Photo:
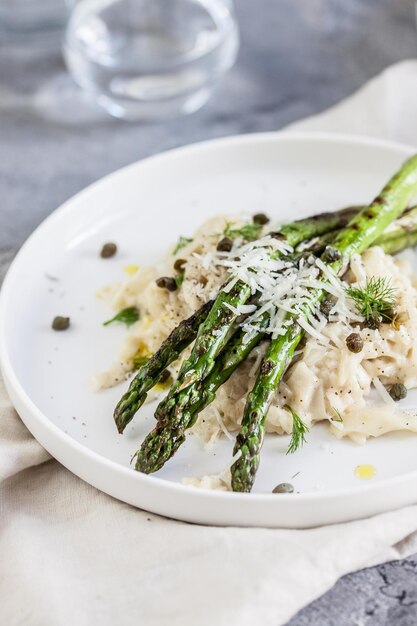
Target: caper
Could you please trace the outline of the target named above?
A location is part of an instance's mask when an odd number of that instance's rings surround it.
[[[173,266],[173,268],[177,271],[182,271],[187,262],[185,259],[180,259],[180,258],[176,260]]]
[[[363,340],[359,334],[357,333],[351,333],[346,339],[346,344],[349,350],[350,351],[354,353],[358,353],[362,351],[364,344]]]
[[[219,251],[230,252],[233,246],[233,242],[230,238],[226,237],[225,237],[219,241],[216,247],[217,251]]]
[[[114,242],[109,242],[104,244],[101,250],[100,255],[102,258],[108,258],[112,257],[116,254],[117,250],[117,246]]]
[[[51,325],[53,330],[58,331],[62,331],[68,329],[70,325],[70,318],[68,317],[60,316],[56,316],[53,320]]]
[[[407,394],[407,389],[404,384],[400,383],[396,383],[390,388],[389,393],[391,397],[394,401],[398,401],[403,399],[406,398]]]
[[[329,294],[321,301],[320,306],[320,312],[327,318],[329,317],[330,313],[336,302],[337,301],[335,297]]]
[[[395,319],[397,317],[398,313],[395,307],[393,306],[390,307],[383,311],[382,318],[383,323],[392,323]]]
[[[301,350],[300,351],[306,346],[307,340],[307,335],[308,334],[304,333],[298,345],[297,350]]]
[[[364,320],[363,326],[370,329],[375,330],[379,329],[381,324],[381,322],[379,318],[374,317],[370,317]]]
[[[168,369],[165,369],[161,374],[158,381],[160,383],[164,383],[168,381],[171,375]]]
[[[158,287],[163,288],[171,292],[175,291],[178,287],[176,282],[174,278],[170,277],[163,277],[156,279],[156,283]]]
[[[263,225],[268,224],[270,220],[268,216],[266,214],[262,213],[258,213],[253,216],[253,222],[254,224]]]
[[[341,253],[338,249],[328,245],[328,247],[327,245],[323,254],[323,258],[325,261],[330,263],[341,259]]]
[[[278,231],[273,231],[269,233],[269,236],[275,239],[281,240],[285,239],[285,235],[282,232]]]
[[[272,493],[292,493],[294,492],[294,488],[292,484],[288,483],[280,483],[273,489]]]

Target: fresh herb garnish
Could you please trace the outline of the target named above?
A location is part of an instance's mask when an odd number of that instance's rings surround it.
[[[309,429],[292,407],[285,405],[284,408],[288,410],[291,414],[293,419],[293,426],[292,430],[291,439],[287,450],[287,454],[291,454],[295,452],[304,444],[306,440],[305,436]]]
[[[103,323],[104,326],[117,322],[124,323],[128,327],[134,324],[139,318],[139,310],[134,306],[125,308],[118,313],[112,318]]]
[[[223,232],[224,237],[232,239],[239,237],[249,242],[257,239],[262,229],[262,225],[253,223],[252,224],[248,223],[237,229],[232,228],[233,223],[227,223],[225,228]]]
[[[183,236],[180,236],[177,243],[175,248],[173,252],[173,255],[175,255],[184,247],[189,243],[190,243],[194,240],[192,238],[188,238]]]
[[[391,322],[393,317],[393,306],[395,303],[395,290],[391,285],[390,280],[382,277],[378,278],[372,277],[371,279],[367,279],[364,287],[351,287],[346,290],[347,294],[354,302],[358,313],[363,316],[366,322],[377,323],[385,321]]]
[[[185,276],[185,272],[183,271],[175,275],[174,279],[176,283],[178,289],[181,287],[184,281]]]
[[[339,410],[334,407],[332,407],[332,409],[335,413],[336,414],[336,418],[331,418],[331,421],[341,423],[343,423],[343,418]]]

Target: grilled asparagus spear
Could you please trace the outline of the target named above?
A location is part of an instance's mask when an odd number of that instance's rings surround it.
[[[198,328],[206,318],[214,302],[209,302],[187,320],[182,321],[163,343],[160,349],[152,356],[150,360],[139,369],[126,392],[117,405],[114,412],[114,418],[119,432],[122,433],[124,429],[144,402],[148,392],[158,381],[164,369],[179,357],[182,352],[196,337]],[[315,216],[302,219],[283,226],[275,235],[286,239],[290,245],[296,245],[301,242],[345,226],[354,214],[358,211],[358,207],[349,207],[333,213],[323,213]],[[230,312],[227,308],[224,314],[224,320],[229,318]],[[221,308],[219,300],[217,300],[217,309]],[[214,318],[213,314],[210,323],[211,325]]]
[[[294,352],[303,335],[303,331],[297,323],[297,315],[290,313],[287,318],[292,322],[285,334],[272,341],[260,367],[255,384],[248,396],[241,427],[234,450],[234,455],[240,451],[241,455],[231,468],[233,490],[247,492],[251,490],[259,463],[261,449],[263,441],[265,419],[274,393],[287,367],[293,358]],[[333,243],[327,246],[321,258],[324,264],[336,274],[343,272],[352,254],[364,252],[383,232],[385,228],[402,213],[409,202],[417,193],[417,155],[407,160],[402,167],[390,180],[371,204],[360,211],[350,222],[346,228],[337,235]],[[308,302],[304,304],[298,315],[309,316],[314,310],[314,306],[323,296],[323,290],[314,289]]]
[[[233,311],[246,302],[251,294],[251,288],[242,281],[238,281],[229,292],[221,290],[205,321],[200,325],[191,355],[182,365],[176,381],[172,386],[166,398],[158,405],[155,415],[158,422],[158,434],[165,427],[177,433],[182,433],[187,427],[189,420],[188,407],[196,404],[199,398],[201,382],[209,375],[215,365],[216,359],[236,329],[237,315]],[[278,231],[273,233],[273,237],[284,240],[292,248],[311,236],[318,236],[345,223],[358,210],[353,207],[337,213],[327,213],[285,225]],[[152,466],[159,453],[154,450],[155,438],[153,432],[144,442],[140,453],[137,458],[137,469],[144,469]],[[159,445],[159,434],[156,438],[157,448]],[[152,460],[146,461],[148,454]]]
[[[167,366],[178,358],[181,353],[196,337],[198,328],[205,319],[213,305],[213,301],[204,306],[191,317],[180,324],[163,343],[161,347],[146,364],[141,367],[132,381],[127,392],[123,396],[115,408],[114,418],[118,430],[121,434],[145,400],[147,393],[158,381],[163,371]],[[358,211],[358,207],[349,207],[333,213],[322,213],[312,217],[308,217],[282,226],[276,235],[285,239],[292,245],[345,226],[354,214]],[[223,313],[224,321],[229,320],[230,312],[227,308]],[[217,309],[222,308],[222,304],[218,298],[217,303]],[[210,325],[212,322],[219,312],[211,317]]]
[[[153,473],[162,467],[166,461],[174,455],[176,451],[185,440],[185,430],[191,427],[195,422],[200,412],[214,400],[218,388],[227,381],[236,369],[249,355],[253,349],[260,341],[263,335],[262,330],[248,342],[244,342],[244,332],[240,328],[229,342],[216,361],[215,367],[203,383],[200,394],[187,409],[187,414],[182,422],[173,427],[169,424],[158,423],[144,441],[140,449],[136,454],[136,469],[145,473]],[[260,327],[265,327],[268,322],[268,316],[265,315]]]
[[[245,334],[241,329],[237,332],[216,361],[215,367],[209,376],[202,384],[199,396],[195,403],[189,405],[187,417],[182,424],[173,428],[168,424],[158,424],[145,440],[141,449],[136,454],[136,469],[146,473],[154,472],[161,468],[164,464],[176,451],[185,440],[185,431],[194,424],[200,412],[215,399],[217,390],[246,358],[264,336],[262,328],[249,342],[245,344]],[[395,253],[417,244],[417,208],[412,208],[407,214],[395,221],[387,232],[382,234],[373,244],[380,246],[388,253]],[[330,242],[330,238],[326,235],[316,242],[317,249],[324,249],[325,245]],[[285,370],[285,352],[280,353],[280,347],[278,346],[282,366]],[[261,328],[266,326],[268,322],[266,315],[261,323]],[[283,373],[278,368],[274,375],[278,376]],[[272,379],[269,383],[275,389],[275,383]]]
[[[232,311],[246,303],[251,294],[251,288],[242,281],[238,281],[229,292],[220,291],[209,314],[204,322],[200,325],[191,355],[182,365],[177,380],[172,386],[166,398],[160,403],[155,414],[158,421],[162,423],[169,422],[174,425],[183,421],[181,415],[188,403],[194,401],[194,397],[198,392],[199,384],[210,372],[213,368],[217,357],[233,333],[238,315]],[[283,240],[290,246],[294,247],[303,241],[319,235],[333,229],[340,220],[335,214],[327,213],[323,216],[318,216],[286,225],[272,235]]]
[[[162,344],[158,351],[141,367],[132,381],[128,389],[115,408],[114,417],[119,433],[121,433],[145,400],[148,392],[158,381],[163,371],[171,362],[175,361],[186,347],[195,339],[199,326],[206,318],[214,302],[209,301],[190,317],[179,324]]]

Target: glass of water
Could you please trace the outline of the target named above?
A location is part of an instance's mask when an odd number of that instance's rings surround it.
[[[64,40],[64,54],[69,69],[76,82],[113,116],[129,119],[160,119],[196,111],[207,101],[220,79],[235,61],[238,49],[238,33],[232,0],[77,0],[73,4]]]

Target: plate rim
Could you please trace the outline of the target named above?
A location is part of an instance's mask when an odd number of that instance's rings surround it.
[[[90,449],[67,434],[52,422],[48,418],[34,403],[20,382],[14,370],[7,347],[6,326],[8,303],[13,291],[14,278],[28,248],[34,244],[40,233],[63,215],[73,210],[73,204],[81,197],[86,198],[94,192],[104,183],[150,163],[172,159],[184,153],[193,154],[207,150],[216,150],[232,144],[255,144],[259,142],[306,142],[350,144],[384,148],[397,152],[405,158],[416,151],[413,146],[402,143],[362,136],[339,133],[283,131],[237,135],[208,140],[171,149],[131,163],[97,180],[68,199],[56,209],[34,230],[21,247],[12,262],[5,276],[0,292],[0,365],[5,385],[13,405],[19,407],[19,416],[33,435],[32,427],[28,425],[27,413],[60,444],[64,445],[82,461],[89,461],[130,480],[134,480],[140,485],[161,488],[174,496],[188,494],[193,500],[216,501],[250,502],[255,508],[258,503],[290,506],[294,504],[313,503],[319,506],[340,499],[370,496],[406,483],[417,484],[417,469],[371,484],[359,485],[342,491],[336,490],[295,494],[280,494],[279,502],[277,496],[271,493],[238,493],[201,489],[134,471]],[[76,475],[96,487],[96,485],[62,461],[62,455],[51,452],[49,443],[44,441],[49,436],[33,436],[52,456]],[[121,500],[109,490],[106,492]],[[107,490],[98,487],[102,492]]]

